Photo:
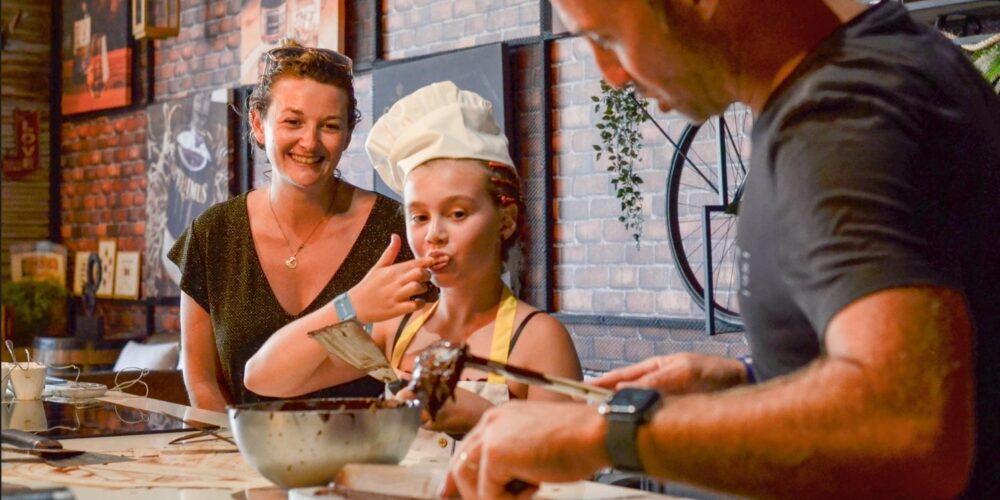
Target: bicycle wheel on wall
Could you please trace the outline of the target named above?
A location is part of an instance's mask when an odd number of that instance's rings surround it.
[[[752,112],[743,105],[733,105],[723,115],[711,119],[702,125],[690,125],[683,132],[672,160],[667,181],[666,213],[668,220],[668,238],[675,265],[685,287],[697,305],[705,309],[705,285],[710,282],[711,304],[717,321],[733,328],[742,328],[738,302],[738,250],[736,246],[737,216],[749,165]],[[706,233],[709,244],[706,249]],[[711,278],[707,280],[706,269]]]

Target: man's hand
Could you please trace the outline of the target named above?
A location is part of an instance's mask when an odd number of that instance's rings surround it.
[[[641,388],[657,390],[666,395],[712,392],[725,389],[746,383],[746,369],[740,361],[728,358],[690,353],[681,353],[650,358],[637,364],[613,370],[591,381],[595,385],[614,390],[625,388]]]
[[[566,482],[586,479],[610,463],[604,443],[606,423],[595,407],[577,403],[550,403],[514,401],[489,410],[462,442],[451,462],[448,475],[441,492],[441,496],[452,497],[459,493],[463,498],[530,498],[541,482]],[[515,494],[504,488],[515,479],[534,486]]]
[[[412,298],[427,291],[427,282],[432,278],[428,269],[435,263],[435,258],[424,257],[393,264],[402,246],[401,238],[394,233],[388,246],[379,259],[360,282],[347,293],[357,315],[358,322],[371,323],[382,321],[414,312],[423,305],[423,300]]]

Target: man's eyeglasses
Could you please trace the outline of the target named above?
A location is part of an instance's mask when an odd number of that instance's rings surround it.
[[[263,56],[266,60],[268,66],[280,63],[282,60],[290,58],[297,58],[308,53],[317,54],[325,62],[334,65],[350,74],[352,71],[353,63],[350,58],[338,52],[329,49],[310,47],[277,47],[265,52]]]

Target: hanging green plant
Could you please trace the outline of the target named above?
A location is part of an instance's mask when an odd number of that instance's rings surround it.
[[[602,79],[600,96],[592,96],[595,113],[601,114],[601,121],[595,126],[600,130],[601,144],[594,144],[595,160],[599,162],[605,155],[609,163],[607,170],[610,174],[610,181],[620,202],[622,214],[618,218],[631,233],[638,247],[641,238],[644,219],[642,211],[643,197],[639,187],[644,181],[635,171],[635,166],[641,159],[642,138],[639,129],[640,125],[648,119],[646,111],[647,101],[636,98],[634,86],[616,90]]]

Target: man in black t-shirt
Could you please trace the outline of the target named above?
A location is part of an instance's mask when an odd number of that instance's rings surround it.
[[[532,483],[583,479],[607,465],[628,466],[658,477],[749,496],[997,497],[1000,468],[991,453],[1000,446],[1000,264],[996,257],[1000,236],[1000,100],[955,46],[931,29],[914,24],[903,7],[889,1],[868,8],[852,0],[624,0],[613,4],[598,0],[552,0],[569,28],[587,39],[606,80],[617,87],[633,83],[665,110],[676,109],[698,122],[723,111],[733,100],[747,103],[756,114],[751,165],[739,220],[741,271],[740,303],[753,356],[751,370],[738,360],[691,354],[658,357],[610,373],[594,382],[609,388],[645,387],[656,391],[622,391],[600,413],[592,406],[513,403],[491,410],[468,436],[452,463],[444,493],[484,497],[501,496],[510,479]]]

